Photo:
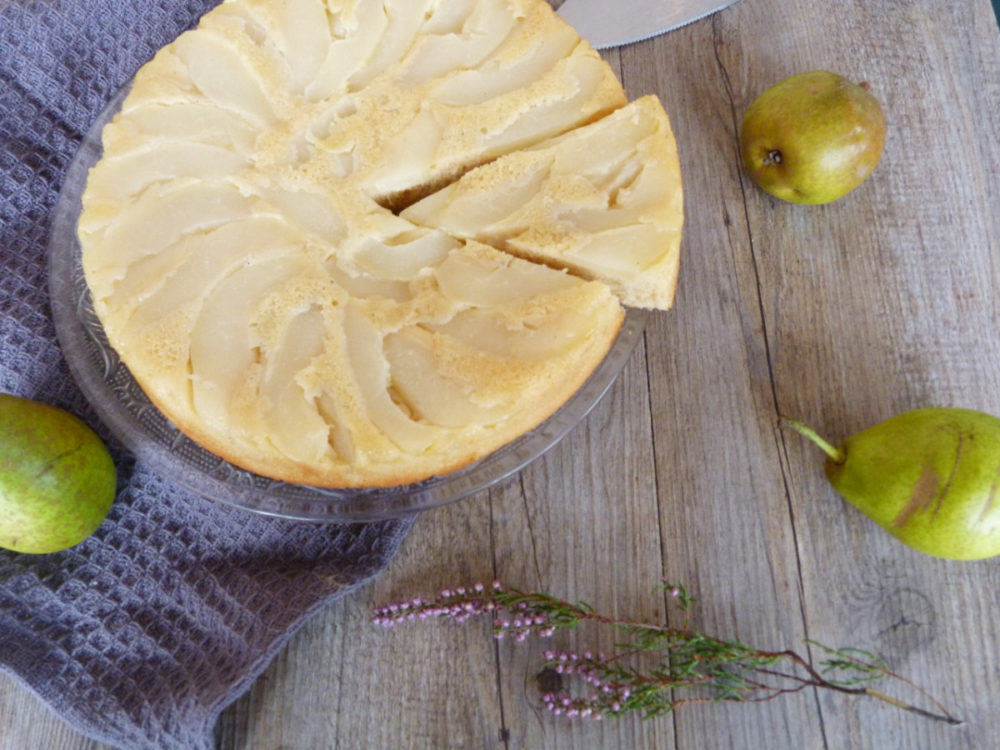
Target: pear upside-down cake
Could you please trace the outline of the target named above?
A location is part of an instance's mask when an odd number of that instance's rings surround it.
[[[408,483],[457,469],[539,425],[570,397],[603,359],[624,319],[622,304],[666,309],[674,297],[682,217],[680,173],[673,136],[659,102],[649,96],[629,105],[613,71],[541,0],[233,0],[214,8],[138,72],[121,110],[103,132],[104,155],[88,176],[79,228],[85,275],[108,339],[152,401],[185,435],[238,466],[275,479],[327,487],[383,486]]]

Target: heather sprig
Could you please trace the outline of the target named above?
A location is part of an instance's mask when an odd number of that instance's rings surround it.
[[[529,594],[504,587],[497,581],[490,586],[478,583],[473,586],[442,590],[433,600],[420,597],[396,604],[391,604],[376,609],[372,622],[387,627],[399,622],[419,619],[440,618],[463,622],[471,617],[490,614],[494,617],[493,631],[496,638],[511,637],[521,642],[533,633],[545,638],[553,635],[557,629],[573,627],[581,621],[593,617],[593,611],[585,605],[573,605],[543,594]]]
[[[564,601],[547,594],[523,592],[497,582],[442,590],[434,598],[418,598],[377,608],[372,621],[387,628],[401,622],[433,618],[464,622],[472,617],[490,616],[494,637],[523,641],[532,635],[545,638],[587,622],[621,631],[624,637],[613,654],[550,649],[544,651],[542,669],[537,678],[542,705],[554,715],[597,720],[636,711],[646,717],[660,716],[688,703],[723,701],[761,702],[809,688],[821,688],[850,695],[872,697],[921,716],[954,724],[962,723],[921,690],[937,711],[928,711],[896,699],[870,686],[883,678],[911,684],[889,670],[884,662],[869,652],[851,648],[832,649],[810,640],[808,644],[825,654],[817,669],[808,659],[791,650],[771,652],[711,636],[690,628],[689,617],[694,600],[681,585],[665,582],[657,587],[683,614],[682,626],[647,624],[602,616],[587,604]]]

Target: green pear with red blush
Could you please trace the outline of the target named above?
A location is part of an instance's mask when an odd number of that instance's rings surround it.
[[[855,434],[834,447],[806,425],[790,419],[785,423],[811,440],[827,454],[826,475],[832,486],[849,502],[903,543],[926,554],[947,559],[969,560],[1000,556],[1000,418],[975,410],[951,408],[926,408],[902,413]]]
[[[886,122],[882,108],[867,83],[857,84],[836,73],[819,70],[792,76],[765,90],[746,110],[740,133],[740,148],[744,169],[757,185],[777,198],[799,204],[824,204],[840,199],[865,181],[880,161],[886,134]]]

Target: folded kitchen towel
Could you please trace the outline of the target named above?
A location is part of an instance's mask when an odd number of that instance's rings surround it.
[[[179,488],[132,460],[102,427],[71,378],[56,341],[47,292],[46,251],[50,220],[64,174],[84,134],[113,95],[155,51],[191,25],[218,0],[0,0],[0,390],[63,407],[87,420],[111,445],[120,473],[119,495],[107,520],[89,540],[60,554],[29,556],[0,550],[0,668],[31,690],[84,736],[121,748],[210,748],[217,714],[246,690],[305,619],[332,599],[351,591],[388,564],[413,519],[364,524],[318,524],[277,520],[204,500]]]

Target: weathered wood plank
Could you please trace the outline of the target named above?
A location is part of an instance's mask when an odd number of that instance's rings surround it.
[[[651,444],[645,364],[641,350],[636,352],[621,379],[581,427],[570,434],[556,451],[524,471],[518,485],[506,485],[493,493],[493,524],[499,577],[510,585],[545,591],[572,601],[585,601],[604,615],[647,622],[663,622],[664,597],[653,592],[663,576],[655,472]],[[583,625],[578,632],[516,644],[501,642],[499,652],[506,721],[510,729],[510,748],[589,747],[667,748],[673,747],[673,730],[669,719],[657,722],[569,721],[547,715],[540,706],[534,680],[540,668],[542,651],[548,648],[612,653],[618,633]]]
[[[987,4],[899,3],[843,3],[836,14],[808,13],[810,3],[763,2],[727,16],[745,38],[772,36],[775,44],[720,48],[720,61],[730,72],[737,110],[743,110],[764,85],[762,70],[776,79],[797,70],[823,66],[870,82],[885,108],[890,130],[882,163],[867,184],[841,202],[812,210],[780,205],[747,186],[747,210],[779,411],[808,421],[835,441],[904,409],[935,405],[962,405],[1000,413],[1000,338],[996,305],[1000,227],[992,198],[1000,193],[1000,156],[995,135],[1000,129],[998,34]],[[995,742],[988,727],[1000,701],[996,680],[997,648],[982,632],[998,605],[998,567],[992,562],[968,564],[935,560],[901,546],[835,495],[822,478],[822,457],[796,435],[780,435],[794,518],[809,636],[830,645],[854,645],[877,653],[898,671],[929,689],[969,723],[958,729],[920,720],[874,701],[846,702],[837,695],[821,695],[824,735],[829,747],[985,747]],[[778,28],[767,17],[783,18]]]
[[[686,241],[676,310],[657,319],[646,335],[664,543],[664,566],[669,577],[683,581],[699,600],[692,615],[694,624],[712,633],[774,651],[801,646],[805,634],[794,536],[774,435],[774,399],[758,295],[756,268],[738,167],[731,74],[719,61],[719,48],[747,42],[736,22],[726,22],[725,15],[682,29],[623,54],[625,81],[636,93],[655,92],[663,98],[679,142],[686,189]],[[683,708],[676,716],[678,747],[742,747],[751,736],[758,747],[793,748],[819,746],[821,733],[814,697],[804,693],[767,704]]]

